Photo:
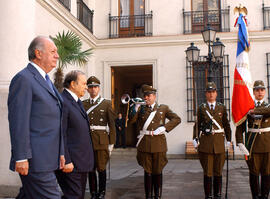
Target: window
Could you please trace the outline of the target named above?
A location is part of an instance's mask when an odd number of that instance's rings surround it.
[[[119,13],[120,19],[119,17],[120,23],[119,21],[120,27],[120,36],[131,35],[144,35],[145,17],[145,0],[119,0]]]
[[[187,87],[187,114],[188,122],[191,122],[195,121],[195,117],[197,114],[197,109],[200,104],[206,101],[205,98],[205,89],[209,73],[208,68],[209,63],[207,61],[205,57],[201,56],[199,62],[192,64],[187,61],[186,62]],[[223,62],[218,64],[214,63],[214,70],[212,71],[213,79],[217,87],[218,96],[217,97],[217,102],[223,103],[226,107],[228,112],[230,112],[230,96],[229,89],[230,91],[229,84],[229,56],[224,54]],[[230,114],[229,115],[230,118]]]
[[[193,32],[195,32],[199,30],[201,31],[205,27],[207,27],[208,22],[215,30],[219,30],[220,28],[220,0],[192,0],[192,13],[193,11],[192,20],[192,26]]]
[[[70,11],[70,0],[58,0],[62,5]]]
[[[93,33],[93,14],[94,12],[89,9],[87,5],[82,1],[84,0],[77,0],[77,12],[79,21],[91,32]]]

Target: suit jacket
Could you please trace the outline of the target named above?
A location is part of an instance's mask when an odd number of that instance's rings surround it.
[[[63,100],[64,100],[63,105],[63,130],[65,145],[65,151],[66,163],[72,162],[74,165],[74,171],[81,172],[88,172],[93,170],[94,164],[94,157],[91,138],[90,135],[89,122],[88,117],[84,109],[80,108],[79,104],[78,104],[67,90],[64,90],[62,94]]]
[[[15,163],[17,160],[28,159],[29,163],[29,171],[37,172],[50,171],[56,170],[59,166],[59,161],[60,155],[64,155],[63,137],[61,131],[62,107],[62,99],[56,88],[53,85],[54,93],[50,88],[45,80],[33,65],[28,64],[28,66],[18,73],[15,76],[12,80],[9,88],[8,105],[8,116],[11,141],[11,154],[10,169],[14,171],[15,167]]]
[[[91,130],[91,135],[93,143],[94,149],[95,150],[107,150],[109,144],[115,144],[116,137],[115,120],[116,116],[112,109],[111,101],[105,99],[92,111],[88,114],[90,126],[92,125],[97,126],[109,126],[109,133],[104,130]],[[94,104],[90,104],[90,100],[88,99],[83,101],[83,104],[86,111],[90,108],[95,105],[100,101],[101,97],[99,97]]]
[[[115,124],[117,132],[123,132],[124,134],[125,124],[125,119],[123,118],[119,119],[118,117],[115,121]],[[121,127],[121,130],[119,130],[119,127]]]
[[[156,130],[159,127],[164,126],[167,132],[171,131],[174,128],[181,122],[181,118],[175,113],[166,105],[160,104],[162,105],[155,104],[153,111],[157,111],[153,119],[149,125],[147,129],[147,130],[152,131]],[[152,135],[145,135],[141,141],[137,148],[138,151],[154,153],[155,152],[166,152],[167,150],[167,146],[166,137],[163,133],[162,135],[150,136]],[[137,122],[137,126],[139,130],[142,130],[145,123],[149,116],[152,111],[148,106],[142,105],[135,114],[136,115],[131,115],[130,118],[129,123],[132,123]],[[166,117],[169,121],[165,124]]]
[[[198,149],[199,152],[209,153],[213,154],[214,153],[224,153],[225,151],[224,141],[226,135],[226,137],[227,141],[231,141],[231,130],[230,125],[228,119],[226,108],[223,104],[217,102],[214,110],[210,110],[209,104],[205,103],[201,104],[197,112],[197,120],[194,127],[194,134],[193,138],[198,138],[200,135],[199,139],[200,143]],[[223,133],[219,133],[208,135],[203,134],[197,135],[197,132],[199,132],[203,125],[210,122],[211,120],[208,115],[207,116],[206,110],[210,113],[220,126],[220,127],[225,129],[224,130],[225,134]],[[217,130],[218,128],[213,122],[213,129]]]
[[[257,133],[252,150],[253,152],[258,153],[270,152],[270,132],[264,132],[260,134],[258,133]],[[261,106],[257,107],[255,107],[254,112],[255,115],[263,115],[263,116],[261,123],[261,127],[259,128],[269,128],[270,126],[270,104],[263,102]],[[248,128],[254,128],[253,126],[254,118],[249,115],[248,114],[247,120],[242,123],[241,125],[237,126],[236,131],[236,142],[239,143],[243,143],[243,134],[246,130],[246,123],[247,121]]]

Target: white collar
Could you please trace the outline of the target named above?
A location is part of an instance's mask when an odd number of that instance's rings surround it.
[[[38,71],[45,80],[46,80],[45,75],[46,77],[46,72],[40,67],[36,64],[34,62],[30,61],[30,62]]]
[[[73,97],[76,102],[77,102],[79,98],[78,97],[75,93],[70,90],[66,88],[64,89],[69,92],[72,97]]]
[[[264,101],[264,99],[260,100],[256,100],[255,98],[254,102],[255,100],[255,107],[259,101],[260,102],[260,106]]]
[[[215,109],[216,103],[216,101],[212,103],[208,102],[207,102],[210,108],[211,108],[211,105],[213,105],[213,109]]]
[[[152,105],[150,105],[153,110],[156,103],[155,101]]]
[[[95,103],[96,101],[100,96],[98,94],[95,98],[91,98],[91,95],[90,98],[90,102],[93,100]]]

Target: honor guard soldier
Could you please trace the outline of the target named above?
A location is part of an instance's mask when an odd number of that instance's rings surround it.
[[[89,172],[89,186],[92,199],[101,199],[105,198],[106,184],[106,167],[108,160],[116,140],[115,120],[116,116],[112,109],[111,101],[103,98],[99,95],[100,87],[100,81],[94,76],[90,76],[87,81],[88,89],[88,93],[90,94],[90,98],[82,102],[88,115],[89,119],[91,135],[93,144],[95,160],[95,167],[93,172]],[[96,169],[98,173],[99,188],[97,192],[97,184]]]
[[[216,102],[217,94],[217,90],[216,86],[214,82],[208,82],[205,93],[206,97],[207,103],[202,103],[199,107],[197,111],[197,120],[195,123],[194,128],[193,141],[194,145],[198,150],[199,158],[204,174],[204,185],[205,199],[212,199],[212,178],[214,175],[213,181],[214,199],[221,199],[222,191],[222,172],[225,160],[225,147],[230,147],[231,135],[231,130],[227,115],[226,107],[222,103]],[[224,141],[226,137],[227,142]]]
[[[166,156],[167,148],[166,138],[165,133],[169,132],[178,125],[181,121],[180,117],[175,113],[166,105],[160,104],[160,105],[155,102],[156,98],[156,89],[152,88],[152,86],[147,85],[143,85],[142,88],[144,95],[145,105],[140,105],[135,103],[131,108],[130,117],[130,123],[137,122],[137,129],[141,130],[138,137],[137,148],[137,158],[138,164],[144,168],[144,181],[145,193],[146,199],[152,198],[152,186],[154,189],[154,198],[156,199],[161,198],[162,192],[162,171],[168,161]],[[165,122],[166,117],[169,120],[166,124]]]
[[[236,141],[240,149],[247,156],[247,163],[249,170],[249,179],[251,191],[253,199],[267,199],[269,194],[270,184],[270,105],[264,101],[265,92],[265,87],[263,81],[259,80],[254,82],[253,93],[255,97],[255,109],[249,111],[247,118],[248,119],[236,128]],[[261,189],[259,185],[259,176],[261,173]],[[245,133],[245,141],[243,138],[243,133]]]

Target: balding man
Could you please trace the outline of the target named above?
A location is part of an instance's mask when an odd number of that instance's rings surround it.
[[[48,74],[56,66],[58,58],[57,48],[51,39],[42,36],[38,36],[32,41],[28,49],[28,54],[30,63],[25,68],[15,75],[11,82],[9,89],[8,104],[8,116],[11,141],[11,147],[12,151],[10,165],[10,169],[19,173],[23,186],[22,191],[24,194],[24,198],[31,199],[45,198],[56,199],[61,199],[54,171],[59,168],[63,168],[65,161],[64,157],[63,138],[61,131],[62,99],[59,93],[50,80]]]

